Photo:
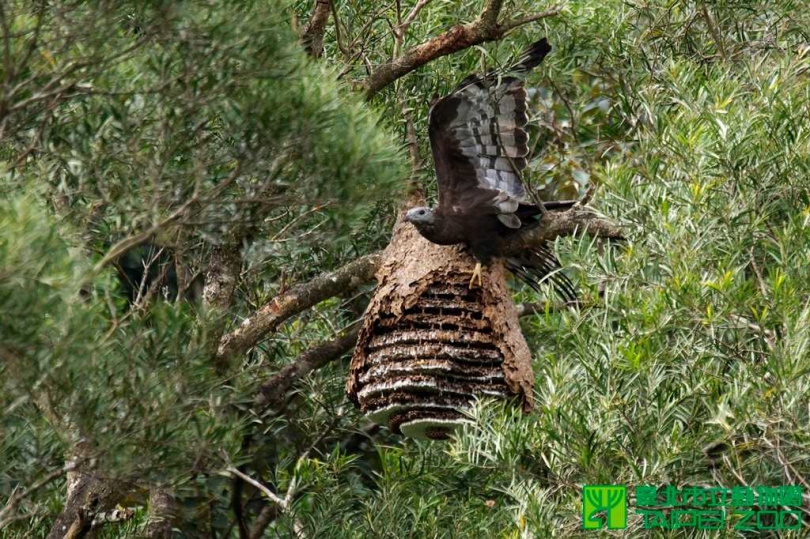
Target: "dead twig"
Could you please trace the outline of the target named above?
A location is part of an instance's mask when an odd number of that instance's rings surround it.
[[[64,466],[49,473],[26,489],[18,487],[13,490],[6,504],[0,512],[0,531],[16,520],[24,518],[13,514],[21,502],[42,488],[72,471],[78,466],[79,461],[69,463]]]
[[[295,480],[292,481],[287,493],[283,499],[266,486],[231,465],[225,471],[237,477],[238,477],[258,489],[282,510],[282,512],[287,512],[295,490]]]

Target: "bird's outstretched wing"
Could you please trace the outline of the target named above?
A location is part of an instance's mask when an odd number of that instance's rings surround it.
[[[435,103],[430,112],[429,133],[437,174],[440,210],[446,213],[471,214],[478,213],[497,214],[503,223],[511,228],[518,228],[521,222],[513,215],[526,193],[520,175],[526,164],[529,138],[525,128],[528,122],[527,95],[521,75],[541,63],[551,49],[545,37],[528,47],[514,66],[501,70],[494,70],[482,75],[472,75],[463,80],[451,93]]]

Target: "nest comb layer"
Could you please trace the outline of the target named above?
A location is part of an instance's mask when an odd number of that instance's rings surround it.
[[[482,287],[470,289],[468,283],[475,260],[460,247],[435,245],[422,238],[412,226],[401,221],[395,227],[392,240],[385,252],[377,274],[379,285],[368,306],[353,355],[346,388],[349,398],[370,418],[389,427],[393,432],[416,438],[443,439],[467,419],[464,413],[476,397],[518,398],[524,410],[530,410],[533,381],[530,352],[520,329],[517,311],[511,298],[502,264],[493,262],[484,269]]]
[[[504,366],[505,355],[499,344],[500,337],[485,313],[483,290],[470,288],[464,275],[454,278],[433,280],[419,293],[415,301],[400,313],[381,312],[373,322],[362,351],[365,356],[363,367],[357,374],[356,398],[361,410],[373,421],[387,425],[393,432],[416,438],[442,439],[466,420],[463,410],[469,407],[476,397],[511,398],[514,394],[507,381]]]
[[[357,394],[361,409],[374,421],[388,425],[392,431],[414,437],[445,438],[451,430],[466,420],[462,412],[476,396],[510,397],[511,393],[502,370],[503,354],[492,342],[492,329],[481,313],[481,292],[462,283],[434,282],[423,291],[415,304],[406,309],[401,316],[385,313],[379,317],[367,347],[368,358],[365,371],[358,377],[361,387]]]

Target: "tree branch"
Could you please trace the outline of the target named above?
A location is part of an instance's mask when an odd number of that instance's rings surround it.
[[[274,331],[286,320],[326,299],[373,280],[380,260],[380,253],[373,253],[364,256],[334,271],[320,275],[308,282],[297,285],[278,296],[243,321],[239,328],[227,334],[221,339],[217,356],[221,358],[242,353],[254,346],[268,334]]]
[[[518,27],[546,18],[554,16],[560,13],[561,9],[562,8],[556,7],[546,11],[507,21],[501,24],[499,28],[502,33],[505,34]]]
[[[332,6],[332,0],[316,0],[311,16],[310,20],[301,38],[307,53],[313,57],[318,58],[323,54],[323,47],[324,35]]]
[[[242,264],[240,253],[240,238],[231,238],[229,242],[224,245],[214,246],[205,276],[205,284],[203,290],[203,305],[206,311],[213,319],[210,333],[206,338],[211,356],[214,360],[216,368],[221,372],[227,368],[226,358],[217,354],[218,345],[226,326],[225,317],[232,303],[234,292],[238,282]]]
[[[397,27],[398,32],[403,33],[407,28],[415,19],[419,12],[432,0],[419,0],[405,18]]]
[[[715,21],[708,10],[705,2],[700,2],[700,6],[702,14],[713,38],[717,46],[723,61],[728,59],[723,40],[722,34]]]
[[[498,18],[502,5],[502,0],[487,0],[479,17],[471,23],[455,26],[442,34],[409,49],[397,57],[373,70],[364,84],[367,97],[371,97],[383,88],[397,79],[431,61],[484,42],[497,40],[516,27],[544,18],[557,15],[561,9],[554,8],[545,12],[500,24]]]
[[[249,535],[249,539],[262,539],[265,530],[273,520],[277,518],[280,512],[279,506],[271,503],[267,505],[262,509],[254,523],[253,527]]]
[[[12,493],[8,499],[6,504],[0,512],[0,531],[4,528],[19,517],[12,515],[21,501],[30,496],[40,489],[74,469],[77,463],[72,461],[65,466],[55,470],[48,474],[25,490],[17,488]]]
[[[333,339],[318,344],[299,355],[293,362],[286,366],[270,378],[260,387],[256,405],[261,409],[269,407],[280,407],[288,390],[299,380],[306,375],[322,367],[353,349],[357,340],[360,324],[358,322]]]
[[[583,232],[593,237],[621,240],[625,239],[620,226],[600,217],[595,213],[577,206],[569,210],[562,212],[547,212],[541,220],[539,225],[531,228],[507,241],[503,247],[505,254],[517,253],[527,249],[555,239],[560,236],[568,236]]]
[[[175,499],[167,490],[161,487],[155,486],[150,489],[149,494],[149,500],[144,537],[151,539],[170,539],[173,535],[174,523],[176,519],[179,508]]]
[[[109,511],[115,504],[123,493],[132,486],[118,481],[98,476],[95,469],[85,470],[76,469],[67,473],[67,494],[65,503],[61,513],[56,518],[48,535],[48,539],[62,539],[67,538],[76,539],[86,536],[91,530],[95,517],[99,514]]]
[[[257,488],[263,493],[285,513],[289,508],[289,505],[292,498],[293,491],[291,486],[286,497],[282,498],[273,492],[266,486],[240,471],[240,470],[232,466],[225,470],[232,475],[238,477]]]
[[[523,317],[538,314],[542,314],[546,312],[547,304],[544,302],[538,302],[534,303],[522,303],[515,306],[519,317]],[[553,303],[547,306],[550,311],[551,312],[559,312],[568,308],[575,306],[576,302]]]

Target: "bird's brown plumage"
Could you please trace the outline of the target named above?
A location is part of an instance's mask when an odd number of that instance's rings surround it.
[[[501,255],[500,249],[504,239],[521,229],[536,223],[544,210],[527,202],[521,174],[526,165],[529,152],[527,126],[529,118],[526,91],[521,76],[539,64],[552,49],[545,38],[534,43],[524,51],[517,63],[504,70],[494,70],[482,75],[475,74],[466,78],[448,95],[436,101],[430,110],[429,135],[437,175],[439,201],[430,221],[411,221],[428,241],[444,245],[465,243],[479,261],[486,263],[493,257]],[[573,286],[564,275],[554,254],[545,247],[506,258],[507,267],[519,278],[535,288],[540,281],[550,278],[566,299],[574,299]]]

